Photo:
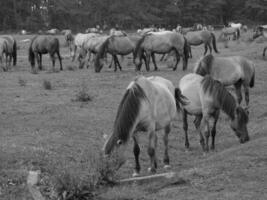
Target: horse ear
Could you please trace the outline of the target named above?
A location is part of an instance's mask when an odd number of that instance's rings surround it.
[[[121,145],[122,144],[122,140],[120,139],[118,139],[117,142],[118,145]]]

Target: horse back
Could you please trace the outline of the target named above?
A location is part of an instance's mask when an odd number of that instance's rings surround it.
[[[149,119],[149,118],[156,123],[156,129],[160,129],[166,126],[176,116],[176,104],[174,96],[174,91],[175,89],[172,83],[168,80],[158,76],[154,76],[146,78],[144,77],[138,78],[140,79],[135,82],[142,87],[145,92],[146,95],[148,100],[146,104],[143,104],[143,110],[140,114],[145,118]]]

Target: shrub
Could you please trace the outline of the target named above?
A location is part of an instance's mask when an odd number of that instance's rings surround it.
[[[46,80],[45,81],[44,79],[43,84],[44,89],[49,90],[53,89],[52,88],[52,85],[50,81]]]

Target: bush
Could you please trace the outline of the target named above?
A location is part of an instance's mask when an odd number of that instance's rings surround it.
[[[46,80],[45,81],[44,79],[43,84],[44,89],[49,90],[53,89],[52,88],[52,85],[50,81]]]
[[[92,101],[93,97],[87,92],[87,88],[84,82],[83,82],[77,94],[76,95],[75,101],[84,102]]]

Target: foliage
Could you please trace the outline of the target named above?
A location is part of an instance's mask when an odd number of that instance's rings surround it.
[[[139,28],[153,24],[159,26],[170,26],[174,27],[178,24],[186,26],[191,26],[195,23],[214,24],[226,24],[230,21],[241,21],[245,23],[249,21],[260,23],[265,23],[267,15],[267,2],[260,0],[168,0],[133,0],[129,1],[121,0],[7,0],[5,1],[0,1],[1,12],[0,13],[0,30],[19,30],[24,29],[34,31],[42,29],[55,28],[63,29],[70,28],[77,31],[98,25],[104,25],[108,28],[113,27],[116,25],[122,28]]]

